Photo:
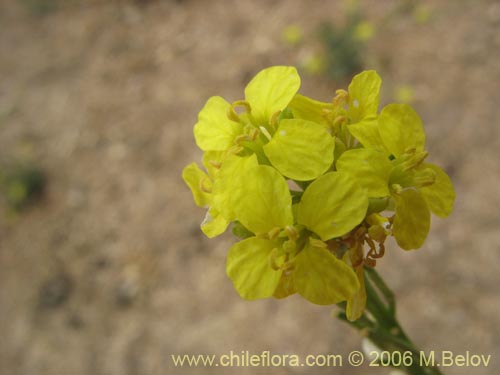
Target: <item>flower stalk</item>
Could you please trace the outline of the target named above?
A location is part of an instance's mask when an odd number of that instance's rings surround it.
[[[345,304],[338,304],[342,311],[338,314],[338,318],[346,322],[356,329],[379,349],[391,353],[398,352],[402,355],[405,353],[411,353],[411,360],[407,365],[400,363],[398,364],[390,363],[390,366],[404,371],[410,375],[442,375],[442,373],[436,366],[427,366],[421,357],[421,351],[411,340],[398,321],[396,315],[396,303],[394,294],[374,268],[364,267],[365,283],[367,298],[366,309],[364,314],[357,321],[348,321],[345,311]]]

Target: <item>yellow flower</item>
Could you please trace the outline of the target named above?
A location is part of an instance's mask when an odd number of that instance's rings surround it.
[[[241,297],[250,300],[269,297],[284,298],[296,292],[314,304],[327,305],[346,301],[346,315],[349,320],[355,320],[362,316],[366,302],[363,267],[374,267],[385,252],[384,242],[392,234],[401,248],[408,250],[421,247],[430,229],[430,213],[444,218],[451,213],[456,195],[451,180],[440,167],[426,162],[425,135],[421,120],[412,108],[405,104],[389,104],[378,114],[381,79],[375,71],[365,71],[354,77],[347,91],[338,90],[331,103],[321,102],[296,93],[301,81],[294,67],[279,66],[265,69],[256,75],[245,88],[245,99],[231,104],[220,97],[211,97],[201,111],[194,129],[196,142],[204,152],[202,163],[204,170],[193,163],[184,168],[183,178],[191,190],[196,204],[209,209],[200,229],[209,237],[220,235],[233,222],[233,232],[243,239],[231,247],[227,257],[226,272]],[[385,217],[387,211],[395,211],[391,217]]]
[[[292,101],[289,106],[295,118],[309,119],[323,125],[331,130],[334,135],[339,135],[346,146],[350,146],[349,133],[366,147],[378,146],[381,142],[380,138],[377,131],[377,114],[380,96],[381,78],[375,71],[369,70],[361,73],[355,76],[349,86],[348,91],[341,90],[337,90],[337,94],[331,103],[317,101],[302,95],[297,94]]]
[[[430,211],[441,217],[446,217],[451,213],[455,197],[455,193],[450,179],[442,169],[435,165],[423,162],[428,154],[424,149],[425,143],[425,135],[421,120],[413,109],[405,104],[390,104],[383,109],[379,117],[376,137],[382,141],[374,148],[360,148],[349,150],[343,153],[336,164],[337,169],[351,174],[365,190],[370,198],[391,197],[394,204],[395,214],[393,226],[393,234],[401,248],[408,250],[421,247],[427,236],[430,226]]]
[[[275,121],[280,112],[285,109],[300,87],[300,77],[294,67],[276,66],[262,70],[256,75],[245,88],[245,100],[235,102],[231,105],[221,97],[216,96],[209,99],[199,114],[198,121],[194,128],[194,135],[198,146],[204,151],[215,150],[226,150],[233,146],[238,145],[237,141],[255,140],[256,130],[270,133],[271,129],[271,123]],[[239,116],[234,110],[239,106],[246,111]]]
[[[243,150],[256,154],[262,164],[271,164],[287,177],[301,181],[312,180],[327,171],[333,163],[334,140],[322,126],[311,121],[296,119],[288,119],[283,112],[296,93],[300,85],[300,79],[295,68],[278,66],[263,70],[254,77],[245,89],[245,100],[236,102],[231,105],[219,96],[210,98],[200,113],[198,121],[194,129],[195,138],[199,147],[204,151],[217,150],[239,153]],[[239,105],[246,111],[238,115],[235,109]]]
[[[322,176],[309,185],[305,191],[294,215],[291,196],[285,180],[274,168],[263,165],[247,165],[248,170],[242,170],[238,180],[245,192],[234,204],[234,213],[237,220],[256,236],[248,238],[235,244],[230,250],[227,260],[227,273],[241,297],[247,299],[266,298],[275,295],[278,299],[296,292],[315,304],[334,304],[345,300],[358,290],[359,284],[352,268],[328,250],[325,241],[346,234],[364,219],[368,203],[367,197],[360,188],[345,174],[338,172],[331,172]]]

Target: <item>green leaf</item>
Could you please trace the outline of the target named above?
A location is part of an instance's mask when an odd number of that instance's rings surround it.
[[[385,146],[390,153],[397,157],[403,154],[405,150],[414,148],[418,151],[423,151],[425,146],[425,134],[421,119],[415,111],[407,104],[388,104],[382,111],[379,117],[379,132]]]
[[[265,153],[269,160],[276,169],[285,176],[295,180],[303,181],[312,180],[324,173],[330,168],[333,162],[335,141],[324,127],[313,122],[297,119],[291,119],[282,121],[270,142],[263,147]]]
[[[300,78],[295,68],[288,66],[275,66],[263,70],[258,73],[245,88],[245,94],[246,100],[250,103],[252,116],[259,126],[267,125],[271,116],[275,113],[285,109],[297,92],[300,86]]]
[[[388,187],[389,177],[393,167],[386,154],[372,149],[354,149],[344,152],[337,162],[337,171],[344,172],[351,174],[359,184],[363,187],[370,198],[377,197],[382,197],[390,195]]]
[[[242,197],[234,202],[234,212],[237,219],[248,229],[256,234],[263,234],[268,232],[275,228],[284,228],[289,225],[293,225],[292,206],[292,201],[288,186],[282,175],[272,167],[263,165],[259,165],[247,169],[245,172],[246,177],[239,180],[245,193]]]
[[[393,226],[393,234],[399,246],[406,250],[417,249],[421,247],[427,237],[430,227],[430,211],[424,199],[420,193],[413,189],[407,189],[398,194],[393,195],[395,203],[395,216]]]
[[[438,216],[444,218],[450,215],[453,209],[455,198],[455,193],[452,181],[448,175],[441,168],[436,165],[428,163],[424,163],[421,168],[431,168],[436,174],[436,180],[434,184],[420,188],[422,195],[428,204],[431,211]]]
[[[207,174],[198,167],[196,163],[191,163],[183,169],[182,175],[183,179],[190,189],[192,193],[195,202],[197,206],[201,207],[205,207],[209,205],[211,200],[211,194],[206,191],[201,190],[203,185],[207,188],[212,188],[212,183]]]
[[[229,120],[226,114],[230,104],[221,97],[217,96],[213,96],[208,100],[198,116],[198,121],[194,127],[194,134],[196,142],[199,148],[205,151],[211,150],[220,151],[226,150],[233,146],[235,138],[243,133],[243,126],[237,122]]]
[[[355,76],[348,88],[349,95],[348,104],[348,115],[352,123],[358,122],[371,115],[376,115],[379,103],[380,89],[382,81],[379,75],[373,70],[365,71]]]
[[[350,175],[342,172],[330,172],[320,177],[309,185],[305,191],[299,204],[298,211],[298,222],[317,234],[325,241],[346,234],[362,221],[367,211],[368,205],[368,199],[363,189],[354,181]]]
[[[232,281],[235,288],[241,297],[248,300],[271,297],[276,289],[280,280],[282,274],[282,270],[274,270],[270,265],[270,256],[272,251],[276,246],[275,242],[269,240],[252,237],[239,242],[232,246],[227,256],[226,271],[228,276]]]
[[[329,305],[338,303],[349,299],[359,288],[359,283],[355,274],[352,268],[342,261],[338,259],[325,248],[313,247],[309,242],[304,249],[295,257],[295,269],[293,272],[293,281],[298,293],[311,302],[320,305]]]

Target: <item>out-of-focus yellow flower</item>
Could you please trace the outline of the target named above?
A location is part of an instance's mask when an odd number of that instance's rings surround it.
[[[413,12],[413,16],[415,20],[418,24],[424,24],[428,23],[432,16],[432,11],[427,5],[423,4],[419,4],[414,8]]]
[[[374,35],[375,33],[375,26],[370,22],[366,21],[362,21],[357,24],[354,31],[354,37],[358,40],[363,41],[367,41],[371,39]]]
[[[415,97],[415,93],[413,87],[409,85],[400,85],[395,88],[395,98],[397,102],[410,104],[414,101]]]
[[[323,73],[325,69],[326,65],[326,61],[325,61],[324,57],[318,54],[312,54],[304,59],[302,66],[303,70],[308,74],[312,76],[319,75]]]
[[[303,32],[301,28],[299,26],[295,25],[288,25],[283,31],[282,36],[284,41],[288,44],[294,46],[299,44],[303,39]]]

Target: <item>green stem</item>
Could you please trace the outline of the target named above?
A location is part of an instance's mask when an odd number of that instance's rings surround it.
[[[365,268],[365,284],[367,296],[366,311],[359,319],[353,322],[349,321],[345,314],[345,305],[340,306],[344,311],[339,314],[339,318],[345,321],[360,331],[381,350],[391,352],[400,352],[402,356],[406,352],[411,352],[412,358],[412,363],[407,366],[402,365],[398,367],[411,375],[443,375],[437,367],[426,366],[421,361],[420,355],[421,351],[416,346],[409,338],[401,326],[396,317],[396,306],[394,294],[386,284],[379,274],[372,268]],[[399,366],[391,365],[395,367]]]
[[[373,282],[383,295],[387,302],[389,310],[392,316],[395,316],[396,312],[396,306],[394,293],[390,289],[382,278],[374,268],[365,268],[365,274],[369,276],[370,280]]]

